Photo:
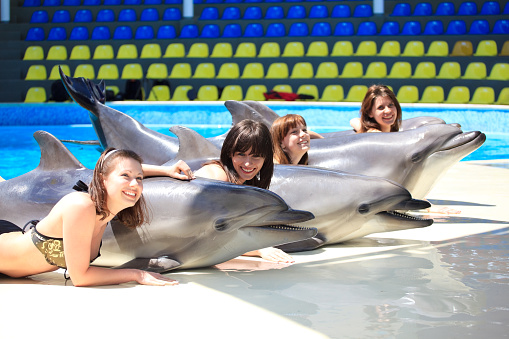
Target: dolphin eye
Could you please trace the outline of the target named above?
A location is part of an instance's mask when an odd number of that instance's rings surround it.
[[[217,231],[224,231],[228,228],[228,224],[223,220],[218,220],[217,222],[216,220],[215,226],[214,226]]]
[[[360,214],[364,214],[368,213],[370,209],[369,210],[369,205],[365,204],[361,204],[358,209],[358,211]]]

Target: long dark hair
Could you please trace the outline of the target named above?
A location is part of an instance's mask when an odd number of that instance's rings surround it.
[[[107,192],[103,181],[114,169],[117,164],[119,159],[132,159],[142,164],[142,158],[134,152],[130,150],[117,150],[113,148],[107,148],[102,154],[97,162],[93,173],[93,177],[89,187],[89,193],[96,209],[96,214],[102,216],[101,221],[111,214],[107,207]],[[133,207],[126,208],[117,213],[116,217],[125,225],[133,228],[141,225],[147,221],[149,213],[143,194]]]
[[[279,164],[292,164],[291,160],[289,156],[283,149],[281,145],[283,140],[291,129],[296,128],[299,124],[307,126],[305,119],[301,116],[296,114],[289,114],[278,118],[273,122],[271,129],[271,133],[273,141],[274,147],[274,157]],[[304,165],[308,165],[308,152],[306,152],[301,158],[298,164]]]
[[[402,112],[401,107],[394,93],[391,89],[384,85],[372,85],[368,90],[362,103],[360,113],[361,111],[361,127],[358,133],[364,133],[371,129],[376,129],[381,130],[381,126],[377,123],[375,119],[369,116],[371,114],[373,106],[377,97],[382,97],[387,96],[391,99],[395,106],[397,110],[397,115],[395,123],[391,127],[391,132],[395,132],[399,131],[401,125],[402,117]]]

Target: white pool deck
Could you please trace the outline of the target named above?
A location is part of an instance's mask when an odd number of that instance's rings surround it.
[[[295,254],[296,264],[286,267],[251,258],[238,258],[214,268],[173,272],[168,275],[180,281],[180,285],[171,287],[151,287],[134,284],[89,288],[66,287],[61,271],[20,279],[0,278],[0,339],[29,338],[319,338],[386,338],[501,337],[509,334],[509,260],[507,256],[484,259],[485,267],[472,267],[461,251],[471,245],[470,236],[483,240],[483,233],[500,230],[500,241],[495,247],[508,255],[509,209],[509,161],[505,160],[492,167],[494,162],[460,162],[449,170],[428,196],[433,203],[461,210],[459,215],[428,214],[436,220],[433,225],[425,228],[372,235],[349,243],[326,247],[315,251]],[[479,271],[484,279],[472,280]]]

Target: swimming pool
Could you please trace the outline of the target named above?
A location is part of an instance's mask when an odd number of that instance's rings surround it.
[[[63,140],[97,140],[86,110],[74,103],[47,103],[45,104],[0,104],[0,129],[2,136],[0,143],[3,159],[0,165],[0,176],[9,179],[20,175],[37,167],[40,157],[40,150],[32,135],[36,130],[44,130]],[[433,116],[442,118],[448,123],[460,123],[464,131],[477,130],[487,133],[487,140],[482,147],[462,160],[476,160],[509,159],[509,107],[501,106],[455,105],[403,105],[403,118],[408,118],[420,116]],[[131,116],[152,129],[164,134],[173,135],[167,129],[174,125],[183,125],[194,129],[206,137],[224,133],[231,124],[231,116],[222,102],[212,103],[208,102],[184,103],[152,103],[115,102],[108,105]],[[271,102],[267,105],[280,115],[295,113],[302,115],[306,120],[309,128],[318,132],[325,132],[350,129],[349,120],[358,115],[360,103],[301,103]],[[81,145],[66,143],[71,152],[87,167],[93,168],[98,157],[97,146]]]

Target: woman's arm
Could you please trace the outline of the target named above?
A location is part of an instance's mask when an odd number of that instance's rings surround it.
[[[228,182],[228,178],[223,168],[216,164],[209,164],[204,166],[195,172],[195,176],[199,177],[217,180],[224,181]]]
[[[177,163],[171,166],[159,166],[155,165],[143,164],[142,165],[143,172],[145,177],[156,176],[167,176],[183,180],[189,180],[196,179],[192,172],[189,166],[183,161],[179,160]]]
[[[323,139],[324,137],[318,133],[313,131],[308,130],[308,134],[309,134],[311,139]]]
[[[295,262],[293,258],[285,252],[279,249],[272,247],[262,249],[248,252],[243,255],[248,256],[258,256],[262,258],[263,259],[274,262],[285,263],[293,263]]]

